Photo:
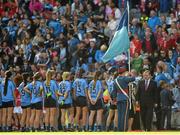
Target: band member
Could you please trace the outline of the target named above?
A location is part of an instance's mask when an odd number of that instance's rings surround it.
[[[30,124],[31,128],[30,131],[38,131],[40,126],[40,121],[42,109],[42,103],[43,97],[42,99],[43,85],[41,81],[40,82],[41,77],[38,71],[37,73],[35,73],[33,77],[33,81],[27,85],[24,89],[26,92],[30,93],[32,97],[31,98],[31,111]]]
[[[3,125],[2,130],[5,131],[11,131],[12,129],[12,117],[13,113],[14,101],[15,100],[14,97],[15,84],[14,83],[11,79],[12,74],[11,71],[6,71],[5,74],[5,78],[2,83],[1,87],[2,103],[2,115],[3,113],[2,120],[2,127]]]
[[[22,110],[22,114],[20,122],[21,129],[22,133],[24,131],[29,131],[29,126],[30,128],[29,122],[30,118],[30,114],[31,108],[30,110],[31,105],[30,107],[31,103],[31,97],[30,93],[26,92],[24,89],[24,87],[30,83],[30,77],[28,73],[24,73],[22,76],[23,80],[23,82],[19,85],[18,90],[20,92],[21,98],[21,105],[23,112]]]
[[[136,79],[134,77],[126,76],[125,76],[127,72],[125,72],[126,70],[124,67],[120,72],[119,76],[115,79],[114,88],[113,92],[112,93],[112,97],[116,97],[117,102],[118,116],[118,131],[127,131],[128,127],[128,118],[130,105],[128,93],[128,84]]]
[[[88,86],[86,81],[83,77],[83,73],[84,71],[85,70],[81,69],[76,73],[76,78],[73,84],[74,94],[75,103],[76,107],[76,114],[75,118],[77,125],[76,123],[77,127],[76,125],[77,130],[81,130],[81,128],[79,128],[82,124],[82,130],[85,131],[86,131],[87,115],[88,108],[87,107],[87,90]],[[82,114],[82,122],[80,125],[80,117]]]
[[[97,131],[101,131],[102,122],[103,108],[103,88],[101,80],[102,73],[100,71],[96,71],[94,77],[94,79],[90,82],[88,90],[88,97],[90,101],[90,105],[89,110],[90,108],[89,124],[89,131],[92,131],[93,129],[93,122],[96,111],[97,113],[96,119],[97,125]]]
[[[129,113],[128,126],[128,131],[131,131],[132,129],[133,126],[135,128],[132,130],[136,129],[140,129],[139,113],[135,112],[138,111],[138,106],[136,106],[136,99],[137,89],[138,83],[141,79],[141,77],[139,77],[137,71],[134,69],[131,70],[131,71],[131,75],[132,73],[135,78],[136,76],[136,80],[130,83],[129,84],[129,88],[128,86],[129,92],[129,96],[131,104],[131,108]]]
[[[48,131],[55,131],[55,124],[54,126],[55,122],[56,108],[56,91],[58,91],[58,83],[57,85],[56,81],[52,80],[52,76],[54,71],[48,70],[46,74],[46,79],[44,83],[43,84],[44,93],[45,97],[45,113],[46,111],[45,116],[45,130]],[[49,127],[50,124],[50,129]]]

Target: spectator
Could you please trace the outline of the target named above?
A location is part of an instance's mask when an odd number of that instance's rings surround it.
[[[133,35],[137,33],[138,32],[137,25],[138,23],[138,19],[134,18],[132,20],[132,24],[130,30]]]
[[[157,73],[155,77],[155,81],[156,81],[158,86],[160,86],[160,82],[163,81],[165,81],[167,83],[171,82],[170,81],[165,75],[164,73],[165,67],[164,68],[165,65],[166,64],[161,61],[159,61],[157,67],[156,66],[156,71]]]
[[[41,34],[40,30],[38,29],[36,29],[36,34],[33,39],[32,42],[33,45],[38,46],[40,42],[44,42],[44,39],[42,35]]]
[[[112,10],[111,6],[113,3],[113,1],[112,0],[108,0],[107,5],[106,3],[105,14],[105,19],[107,19],[109,15],[112,15],[113,14],[113,10]]]
[[[172,107],[172,116],[171,114],[172,119],[171,128],[173,128],[178,129],[179,127],[179,123],[180,125],[179,121],[179,117],[178,117],[180,113],[179,111],[180,109],[180,92],[179,87],[180,83],[176,82],[178,83],[175,83],[175,86],[172,90],[173,94],[173,98],[175,101],[174,105]]]
[[[67,68],[68,54],[67,45],[66,47],[65,43],[61,43],[59,44],[60,46],[59,50],[60,56],[59,54],[60,58],[58,59],[60,59],[61,69],[65,69],[64,70]]]
[[[29,4],[29,8],[32,14],[33,13],[36,12],[34,13],[39,12],[43,10],[43,6],[41,2],[38,0],[31,0]]]
[[[169,29],[168,30],[168,31],[171,35],[172,33],[175,34],[176,34],[176,25],[175,21],[172,21],[172,22]]]
[[[147,57],[143,58],[142,71],[141,72],[145,71],[146,70],[150,70],[151,73],[153,73],[154,69],[153,70],[153,65],[151,64],[150,57]]]
[[[151,31],[155,32],[158,25],[161,25],[159,17],[157,17],[155,11],[153,10],[151,10],[150,15],[150,17],[148,21],[148,26],[153,30]]]
[[[169,64],[171,68],[171,74],[175,69],[175,67],[177,63],[177,59],[173,53],[173,51],[171,50],[168,51],[168,56],[166,62],[169,63]]]
[[[164,50],[166,52],[167,51],[169,46],[168,43],[168,39],[169,39],[167,31],[163,31],[165,32],[162,32],[162,37],[159,38],[161,39],[157,39],[158,41],[158,46],[159,50]]]
[[[120,9],[116,6],[115,5],[113,2],[112,6],[114,13],[115,19],[119,22],[121,17],[121,13]]]
[[[57,16],[55,13],[52,15],[52,19],[50,20],[48,21],[50,22],[47,22],[49,27],[53,29],[53,36],[58,37],[61,32],[63,32],[64,29],[63,28],[60,23],[60,22],[57,21]]]
[[[163,13],[167,13],[169,9],[170,3],[168,0],[160,0],[160,12]]]
[[[132,38],[131,44],[132,43],[130,48],[132,49],[130,49],[131,57],[134,57],[135,52],[136,53],[141,54],[142,50],[142,44],[140,40],[139,39],[137,34],[134,34],[134,36]]]
[[[143,59],[140,57],[138,52],[135,52],[135,55],[131,63],[132,63],[132,69],[135,69],[137,73],[140,73],[142,70]]]
[[[169,17],[167,19],[167,25],[171,25],[172,23],[177,21],[176,17],[175,17],[174,13],[171,13]]]
[[[152,33],[151,33],[149,28],[146,28],[145,36],[145,40],[144,38],[142,45],[142,50],[147,53],[152,54],[154,50],[156,50],[157,47],[156,44],[155,38]]]
[[[167,122],[166,127],[165,129],[169,130],[170,128],[171,130],[171,107],[174,103],[172,96],[172,94],[170,90],[171,90],[169,85],[167,84],[165,84],[161,87],[164,89],[160,92],[161,102],[162,113],[161,124],[161,129],[164,129],[165,121],[166,116],[167,118]]]
[[[109,14],[108,17],[109,21],[107,25],[107,27],[109,31],[109,37],[112,38],[110,35],[114,35],[114,34],[116,30],[117,24],[118,26],[117,20],[115,20],[114,14]]]
[[[88,63],[91,64],[95,62],[95,57],[96,49],[96,45],[95,41],[90,41],[90,47],[88,51]]]
[[[102,61],[102,57],[105,53],[106,49],[107,51],[107,46],[106,45],[102,45],[100,48],[100,50],[97,50],[95,56],[95,58],[96,62],[101,63]]]
[[[173,49],[173,51],[176,47],[176,40],[177,36],[176,38],[176,33],[171,33],[168,41],[168,49]]]
[[[166,60],[166,52],[164,50],[160,50],[160,55],[159,60],[163,61],[164,63]]]

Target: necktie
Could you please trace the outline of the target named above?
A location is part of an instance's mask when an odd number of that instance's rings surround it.
[[[148,86],[148,80],[145,80],[145,90],[147,90]]]

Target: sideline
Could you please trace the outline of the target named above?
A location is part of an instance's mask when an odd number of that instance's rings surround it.
[[[95,135],[93,134],[100,135],[177,135],[177,132],[179,135],[180,131],[179,129],[178,131],[166,132],[0,132],[0,135],[6,135],[4,134],[9,135],[16,134],[20,135],[18,134],[25,135],[31,135],[29,134],[34,135]]]

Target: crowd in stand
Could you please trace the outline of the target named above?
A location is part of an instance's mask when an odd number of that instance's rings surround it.
[[[180,111],[180,22],[180,0],[130,0],[130,22],[129,27],[130,49],[130,59],[126,52],[116,57],[107,63],[103,63],[102,58],[109,46],[109,40],[113,37],[126,5],[127,0],[9,0],[0,0],[0,131],[57,131],[61,130],[66,131],[115,131],[148,130],[158,130],[180,128],[180,121],[178,118]],[[135,79],[130,83],[128,93],[132,103],[133,104],[128,117],[129,119],[127,127],[121,130],[119,127],[118,111],[116,97],[114,97],[114,87],[115,79],[119,76],[129,76]],[[147,78],[155,81],[156,87],[156,103],[153,109],[156,119],[151,121],[149,128],[145,130],[146,124],[140,122],[143,117],[141,109],[143,108],[140,100],[139,83]],[[127,74],[129,58],[131,63],[131,70]],[[177,119],[173,119],[174,114]],[[152,127],[154,122],[155,128]]]

